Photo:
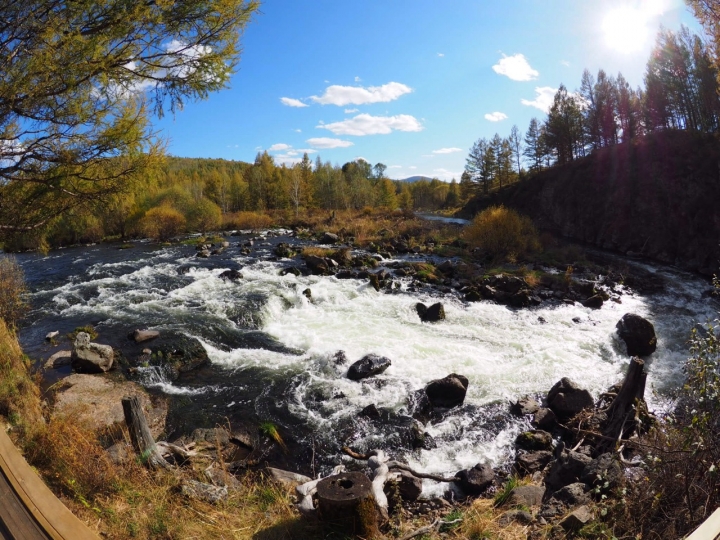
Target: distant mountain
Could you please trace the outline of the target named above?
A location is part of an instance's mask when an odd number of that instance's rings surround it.
[[[432,178],[424,176],[418,175],[416,176],[412,176],[404,179],[400,179],[399,181],[408,182],[408,183],[412,183],[423,180],[430,181],[432,180]]]

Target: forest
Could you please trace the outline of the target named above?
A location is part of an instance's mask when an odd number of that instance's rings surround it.
[[[486,195],[550,167],[564,165],[604,147],[626,143],[661,130],[686,130],[711,134],[720,130],[720,99],[718,95],[718,71],[710,45],[684,27],[678,32],[661,30],[646,68],[644,88],[632,89],[621,73],[614,77],[601,70],[594,76],[585,69],[578,90],[571,92],[561,83],[545,120],[532,119],[524,135],[515,125],[507,137],[479,138],[470,149],[460,181],[445,182],[437,179],[408,182],[388,179],[384,163],[371,164],[361,159],[340,165],[305,155],[298,164],[278,164],[267,151],[258,153],[253,163],[215,159],[152,156],[142,173],[130,176],[124,189],[69,207],[41,227],[5,233],[3,241],[7,252],[142,236],[165,241],[184,232],[287,224],[310,212],[378,208],[408,211],[420,210],[454,212],[474,197]]]

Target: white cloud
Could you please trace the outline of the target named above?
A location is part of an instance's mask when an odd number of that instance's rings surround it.
[[[400,169],[403,167],[399,165],[392,165],[387,168],[392,169]]]
[[[409,166],[408,168],[412,170],[414,170],[418,168],[415,166]]]
[[[323,149],[344,148],[349,147],[355,145],[352,142],[334,138],[322,137],[317,138],[313,138],[306,140],[309,145],[318,148]]]
[[[492,112],[494,113],[489,113],[484,115],[484,118],[489,121],[494,122],[498,122],[504,120],[508,118],[507,115],[501,112]]]
[[[424,128],[417,119],[410,115],[399,115],[387,117],[379,116],[372,116],[368,114],[360,114],[353,118],[338,122],[323,125],[321,124],[315,127],[327,129],[336,135],[349,135],[360,136],[378,134],[388,134],[394,131],[416,132],[420,131]]]
[[[349,114],[359,112],[359,109],[355,108],[350,108],[352,109],[346,109],[343,111],[347,114]]]
[[[535,87],[536,97],[534,100],[521,99],[521,104],[534,107],[546,113],[548,113],[553,102],[555,93],[557,92],[557,88],[547,87]]]
[[[361,80],[362,79],[358,76],[357,75],[354,79],[355,82],[360,82]]]
[[[272,145],[272,146],[268,148],[268,151],[281,151],[286,150],[291,148],[291,146],[287,144],[283,143],[277,143]]]
[[[288,166],[292,166],[302,161],[302,159],[298,157],[291,153],[286,154],[280,154],[274,156],[274,160],[276,164],[280,165],[284,164]]]
[[[461,148],[451,147],[449,148],[440,148],[442,149],[432,151],[433,154],[448,154],[457,152],[461,152],[462,150]]]
[[[304,107],[308,107],[308,105],[297,99],[285,97],[281,97],[280,100],[282,104],[287,106],[299,108]]]
[[[437,168],[432,170],[435,174],[432,176],[439,179],[448,181],[454,178],[459,178],[462,173],[460,172],[452,171],[442,168]]]
[[[312,154],[317,153],[317,150],[313,149],[297,149],[298,154],[299,153],[303,153]]]
[[[300,133],[303,131],[300,129],[295,129],[294,131],[298,133]]]
[[[403,84],[395,82],[391,82],[384,85],[376,87],[345,86],[335,85],[327,87],[323,96],[310,96],[312,100],[323,105],[330,104],[339,106],[352,105],[359,105],[371,103],[386,102],[395,100],[405,94],[412,92],[411,88]]]
[[[523,54],[518,54],[511,56],[503,56],[496,65],[491,68],[497,73],[506,76],[515,81],[529,81],[535,79],[539,76],[539,72],[532,68],[527,61]]]
[[[570,62],[566,60],[562,60],[560,63],[564,66],[566,67],[570,67]]]
[[[437,56],[439,57],[443,57],[446,55],[443,53],[437,53]]]

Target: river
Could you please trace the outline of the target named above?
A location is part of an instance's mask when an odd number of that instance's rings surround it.
[[[46,333],[57,330],[63,336],[80,325],[95,324],[99,342],[127,349],[127,334],[136,328],[152,328],[164,333],[175,332],[198,338],[209,355],[212,364],[172,382],[151,368],[140,373],[140,381],[153,391],[171,397],[169,436],[181,435],[196,427],[272,420],[291,449],[290,464],[304,471],[326,470],[341,459],[340,447],[347,443],[361,450],[380,446],[425,472],[450,473],[486,460],[498,466],[509,461],[515,436],[530,425],[507,414],[508,401],[524,395],[544,394],[559,378],[569,376],[596,395],[621,378],[629,362],[613,330],[619,318],[630,311],[651,319],[660,339],[649,366],[650,408],[662,408],[668,392],[680,382],[690,329],[695,323],[717,318],[718,304],[701,296],[710,284],[695,276],[664,267],[643,266],[667,283],[664,293],[644,296],[625,291],[621,304],[608,302],[598,311],[576,304],[515,310],[489,302],[467,303],[452,295],[408,291],[409,280],[398,279],[399,289],[379,293],[364,280],[339,280],[334,277],[278,275],[289,260],[275,260],[271,252],[276,242],[287,241],[282,231],[257,237],[251,254],[243,255],[238,246],[251,236],[229,237],[231,248],[208,259],[198,259],[193,245],[162,246],[139,240],[128,250],[111,244],[69,248],[42,254],[18,254],[32,293],[32,311],[19,336],[27,354],[41,361],[58,349],[44,342]],[[435,447],[413,451],[408,442],[410,427],[408,396],[430,381],[453,372],[468,376],[470,383],[465,404],[433,419],[424,429],[434,438]],[[333,357],[341,349],[352,363],[369,352],[389,357],[393,364],[384,374],[358,383],[345,378],[348,364],[338,366]],[[448,319],[436,324],[421,323],[414,309],[416,302],[435,302],[442,299]],[[241,269],[244,278],[237,282],[224,281],[218,274],[227,269]],[[381,411],[381,419],[362,418],[357,413],[372,403]],[[69,373],[69,367],[46,373],[50,381]],[[311,301],[302,292],[309,287],[313,293]],[[66,339],[58,348],[69,348]]]

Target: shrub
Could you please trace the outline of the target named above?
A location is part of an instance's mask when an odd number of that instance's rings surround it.
[[[255,212],[243,211],[235,214],[230,218],[229,223],[234,228],[243,230],[246,229],[263,229],[271,227],[273,224],[273,220],[271,216],[260,212]]]
[[[206,198],[201,198],[188,212],[188,220],[190,229],[204,233],[210,230],[215,230],[221,225],[222,219],[222,212],[219,206]]]
[[[14,328],[19,320],[27,309],[25,301],[26,290],[22,268],[18,265],[13,257],[7,256],[3,256],[0,260],[0,317],[6,324],[9,328]]]
[[[140,223],[140,228],[144,235],[161,241],[165,241],[179,234],[185,230],[186,220],[182,213],[172,207],[166,206],[160,206],[148,210]]]
[[[13,424],[24,428],[35,425],[41,421],[40,402],[38,387],[32,379],[29,370],[29,360],[24,356],[13,332],[0,319],[0,414],[7,416]]]
[[[463,237],[471,247],[479,249],[490,258],[494,260],[499,260],[503,259],[512,262],[516,259],[527,255],[539,249],[540,245],[537,231],[530,219],[502,206],[493,206],[479,213],[463,232]]]

